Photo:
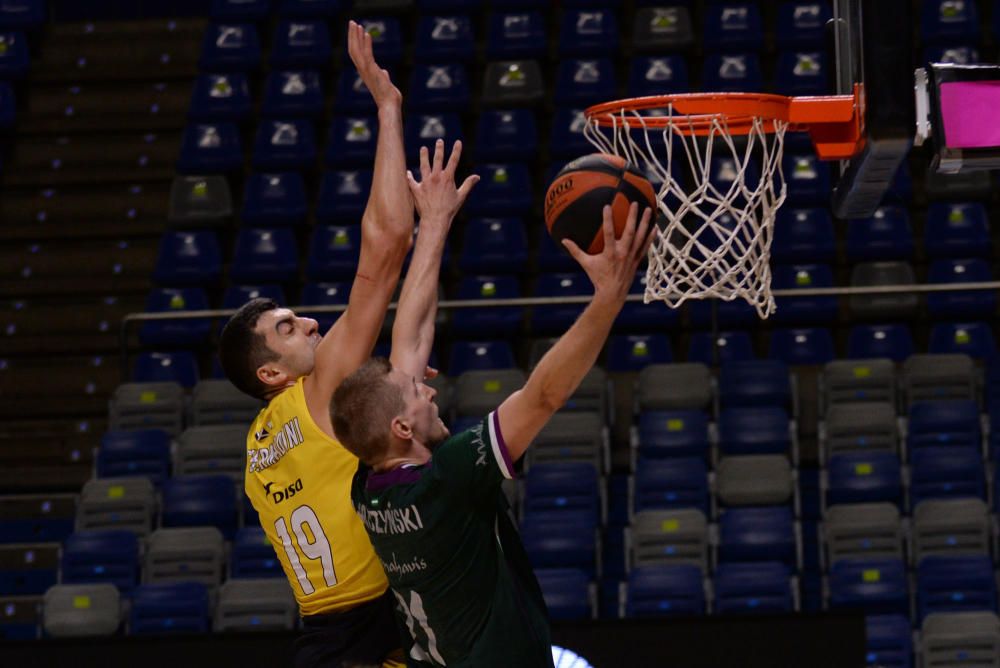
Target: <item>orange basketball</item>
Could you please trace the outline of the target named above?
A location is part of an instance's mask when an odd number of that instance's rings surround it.
[[[604,246],[602,209],[611,204],[616,238],[620,237],[624,228],[630,204],[634,201],[639,203],[639,216],[645,207],[656,208],[656,194],[652,185],[635,166],[620,157],[611,154],[595,153],[577,159],[566,165],[556,176],[546,193],[544,211],[546,227],[560,247],[562,239],[568,238],[589,254],[601,253]]]

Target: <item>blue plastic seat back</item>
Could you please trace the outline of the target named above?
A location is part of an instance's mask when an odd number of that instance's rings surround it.
[[[722,365],[718,379],[718,389],[721,408],[764,406],[776,406],[788,408],[791,406],[791,384],[788,367],[782,362],[775,360],[731,361]]]
[[[145,346],[184,346],[195,345],[206,342],[209,335],[211,319],[194,319],[149,321],[142,323],[139,332],[140,343]],[[147,296],[145,307],[146,312],[157,313],[169,313],[175,311],[194,311],[209,309],[208,297],[204,290],[198,287],[186,288],[153,288]]]
[[[928,446],[915,451],[911,455],[910,500],[913,508],[923,500],[931,498],[961,498],[976,497],[986,500],[986,491],[985,468],[983,464],[981,451],[977,448]]]
[[[302,175],[297,172],[272,172],[268,173],[254,173],[249,176],[246,183],[244,200],[241,217],[244,225],[259,227],[295,225],[304,223],[308,212],[305,185]]]
[[[532,110],[522,109],[506,109],[504,110],[485,110],[479,115],[476,125],[476,141],[475,150],[477,158],[484,161],[520,161],[529,160],[537,153],[539,136],[536,118]]]
[[[614,53],[618,47],[619,37],[617,19],[613,10],[605,8],[592,8],[590,9],[567,9],[562,15],[558,38],[558,50],[560,58],[576,56],[602,56],[608,53]]]
[[[887,358],[900,363],[914,353],[914,346],[912,334],[908,325],[902,324],[880,324],[878,325],[854,325],[849,332],[847,357],[856,359]]]
[[[413,114],[409,115],[404,133],[404,143],[408,164],[416,167],[419,163],[419,152],[422,147],[426,147],[432,155],[436,139],[442,139],[449,152],[455,141],[464,139],[463,126],[460,116],[456,112],[446,111]],[[493,215],[498,212],[486,212],[479,215]]]
[[[793,47],[802,47],[813,48],[825,39],[825,30],[827,23],[832,17],[831,7],[828,2],[815,0],[808,2],[785,2],[778,5],[777,10],[777,21],[775,35],[777,46],[782,49]]]
[[[704,586],[700,567],[690,564],[677,564],[679,565],[645,566],[633,569],[629,574],[627,584],[626,617],[662,617],[680,615],[701,615],[705,613],[706,604]]]
[[[849,261],[854,262],[885,260],[912,260],[914,249],[913,234],[907,210],[896,206],[885,206],[878,208],[871,218],[848,220],[846,253]]]
[[[791,588],[790,571],[786,565],[780,562],[762,562],[758,563],[721,563],[716,570],[714,580],[715,612],[721,614],[748,614],[789,613],[794,611],[794,600]]]
[[[814,153],[786,153],[782,161],[782,168],[787,187],[787,198],[790,204],[795,204],[803,206],[822,205],[828,201],[831,193],[831,171],[829,163],[821,161]]]
[[[841,559],[832,565],[829,576],[830,596],[830,608],[835,609],[855,609],[871,614],[909,613],[908,581],[904,564],[900,559],[879,559],[867,560]]]
[[[161,238],[156,265],[153,272],[153,280],[164,285],[179,286],[196,285],[205,286],[217,282],[220,276],[222,260],[218,239],[212,230],[195,230],[193,231],[166,231]]]
[[[525,549],[534,568],[568,567],[581,569],[591,578],[595,576],[597,564],[595,530],[597,526],[596,519],[590,511],[562,510],[556,511],[528,513],[521,522],[521,536]]]
[[[514,335],[520,330],[523,316],[523,309],[518,307],[485,306],[455,310],[452,317],[451,330],[455,336],[495,338]],[[513,276],[472,276],[466,275],[460,280],[457,296],[458,300],[484,300],[516,298],[521,296],[518,280]]]
[[[97,476],[100,478],[142,476],[148,477],[158,487],[170,474],[171,467],[170,450],[170,435],[162,429],[139,429],[135,430],[110,430],[102,436],[96,459]]]
[[[911,452],[926,446],[964,446],[974,448],[980,448],[982,433],[977,402],[970,400],[915,401],[910,407],[907,434],[907,443]]]
[[[833,296],[808,296],[798,297],[776,297],[777,311],[774,315],[775,322],[794,325],[832,325],[836,320],[838,312],[837,298]],[[780,265],[773,267],[772,288],[785,290],[796,289],[809,289],[833,287],[833,274],[829,265],[815,264],[798,264],[796,265]]]
[[[967,1],[957,2],[950,0],[927,0],[921,3],[920,34],[922,42],[926,44],[963,43],[978,43],[981,37],[981,26],[976,3]]]
[[[262,528],[245,522],[246,526],[236,532],[234,536],[231,563],[231,577],[236,578],[259,578],[282,577],[283,571],[275,553],[275,549],[267,538]]]
[[[455,14],[438,16],[421,13],[417,26],[413,54],[415,61],[432,63],[461,62],[471,62],[475,55],[475,37],[471,15]]]
[[[471,193],[466,206],[469,214],[481,216],[519,216],[527,213],[533,204],[530,174],[527,165],[520,163],[488,163],[478,166],[475,170],[482,180]]]
[[[781,360],[790,366],[803,365],[813,366],[825,364],[835,358],[836,354],[834,349],[833,334],[829,328],[814,327],[808,328],[776,329],[772,331],[768,352],[768,357]]]
[[[536,512],[569,510],[593,513],[600,522],[601,502],[598,472],[589,462],[559,462],[535,464],[524,476],[524,494],[522,505],[525,515]]]
[[[276,0],[278,16],[293,18],[305,18],[330,19],[346,8],[347,3],[342,0]]]
[[[831,457],[828,464],[828,488],[825,502],[827,506],[848,503],[860,503],[889,502],[899,506],[902,498],[902,488],[901,467],[899,457],[892,453],[872,452],[842,454]]]
[[[702,72],[703,87],[706,91],[717,92],[752,92],[761,90],[763,86],[763,78],[759,56],[755,53],[732,53],[730,54],[710,54],[705,57]]]
[[[303,287],[301,298],[301,304],[326,306],[331,305],[346,305],[349,299],[351,283],[345,282],[307,282]],[[299,315],[312,317],[317,320],[320,332],[325,334],[339,317],[341,313],[322,313],[306,309],[297,308],[296,311]]]
[[[123,595],[128,596],[134,586],[138,583],[140,574],[139,545],[136,534],[131,531],[114,530],[77,532],[69,536],[64,543],[61,562],[62,574],[62,582],[68,584],[109,583],[114,584]]]
[[[789,430],[789,418],[786,410],[778,406],[753,406],[721,409],[719,417],[719,452],[729,455],[752,454],[784,454],[790,451],[791,441]]]
[[[203,526],[216,526],[227,539],[231,539],[236,530],[237,520],[237,508],[234,484],[231,478],[225,475],[193,475],[189,476],[176,476],[165,481],[162,489],[163,499],[162,521],[164,527]]]
[[[175,583],[144,584],[134,588],[129,625],[130,635],[168,634],[179,633],[204,633],[209,630],[210,610],[209,593],[204,584],[195,582],[179,582]]]
[[[659,509],[696,508],[709,515],[708,471],[705,458],[701,457],[681,457],[666,459],[652,459],[640,458],[636,466],[634,482],[635,489],[633,511],[637,513],[644,510]]]
[[[550,154],[553,158],[570,159],[590,151],[591,145],[583,134],[586,123],[583,106],[579,105],[557,106],[553,117],[549,142]],[[560,170],[563,165],[559,164]],[[552,179],[547,179],[548,183]]]
[[[321,225],[341,224],[339,225],[359,223],[365,209],[372,185],[372,172],[368,169],[354,169],[352,170],[337,170],[324,172],[321,179],[319,195],[315,211],[316,222]]]
[[[744,331],[730,331],[728,332],[719,332],[717,336],[713,336],[711,332],[695,332],[691,334],[687,359],[688,362],[698,362],[711,366],[735,361],[750,360],[755,359],[752,342],[749,333]]]
[[[257,30],[253,24],[240,22],[211,23],[206,27],[206,31],[202,44],[199,63],[203,71],[212,72],[245,72],[255,69],[261,61],[261,48]]]
[[[222,121],[241,122],[249,116],[252,110],[252,102],[245,73],[232,72],[227,73],[199,75],[195,82],[188,116],[194,120],[205,121]]]
[[[615,321],[613,330],[617,333],[641,333],[674,329],[679,324],[680,315],[677,309],[666,308],[664,304],[657,302],[646,304],[641,301],[629,301],[624,305]],[[643,268],[637,274],[629,290],[629,295],[644,295],[646,288],[646,273]]]
[[[314,165],[317,155],[317,142],[313,123],[308,120],[283,119],[262,121],[258,128],[254,144],[253,164],[256,169],[280,171],[309,169]]]
[[[457,376],[466,371],[492,369],[505,369],[516,368],[513,350],[507,341],[454,341],[450,353],[448,370],[449,376]]]
[[[534,294],[537,297],[574,297],[592,295],[593,287],[586,275],[580,272],[551,274],[545,273],[539,275]],[[585,306],[581,304],[551,305],[543,307],[536,307],[531,310],[530,325],[535,335],[552,334],[560,334],[570,327]]]
[[[307,275],[310,279],[318,281],[328,281],[349,280],[353,277],[360,254],[361,234],[360,226],[317,226],[314,231],[310,246],[307,264]]]
[[[261,107],[261,115],[266,118],[293,119],[318,119],[324,112],[324,98],[323,85],[319,74],[316,70],[295,69],[272,71],[266,79]]]
[[[751,327],[759,320],[755,308],[742,299],[729,301],[707,298],[688,302],[688,319],[691,327],[699,329],[707,329],[712,327],[712,313],[714,308],[717,326],[723,328],[741,329],[747,327]]]
[[[254,22],[262,20],[267,17],[271,9],[271,0],[212,0],[208,15],[213,19],[221,21],[241,21]]]
[[[651,364],[667,364],[673,361],[669,338],[663,335],[643,334],[645,335],[614,335],[608,340],[607,369],[612,372],[639,371]]]
[[[47,8],[45,0],[7,0],[0,4],[0,29],[30,29],[37,28],[45,22],[47,17]]]
[[[378,131],[377,117],[359,114],[336,115],[331,118],[327,144],[324,155],[325,164],[334,168],[364,167],[372,164],[376,150]]]
[[[681,55],[661,55],[652,57],[644,56],[631,58],[629,69],[628,92],[629,96],[636,97],[683,92],[690,88],[687,61]]]
[[[781,51],[777,58],[775,81],[775,92],[782,94],[799,96],[808,95],[822,95],[831,93],[830,76],[830,70],[831,62],[826,53],[821,51],[803,50]]]
[[[669,410],[665,411],[644,411],[639,415],[638,424],[639,453],[645,459],[683,457],[695,457],[707,459],[709,448],[708,415],[702,410]]]
[[[235,124],[228,122],[205,122],[186,125],[182,138],[180,152],[177,162],[177,170],[184,174],[212,174],[233,172],[242,169],[244,161],[242,146],[238,130]]]
[[[519,274],[526,266],[528,255],[528,246],[524,220],[517,218],[476,218],[468,221],[459,262],[462,272],[489,272],[499,274]]]
[[[731,52],[736,51],[760,51],[763,46],[763,22],[759,6],[753,2],[711,2],[706,9],[704,25],[704,44],[706,49]]]
[[[186,388],[192,388],[199,379],[198,363],[193,353],[189,351],[175,351],[169,352],[161,351],[159,352],[143,352],[136,356],[134,363],[132,378],[132,382],[176,382]]]
[[[297,241],[293,229],[279,227],[277,228],[245,228],[238,231],[230,274],[231,278],[237,282],[252,283],[284,283],[295,279],[299,272],[299,254]]]
[[[935,555],[922,558],[917,568],[917,616],[921,622],[928,614],[943,612],[984,611],[997,612],[997,587],[991,560],[988,555]]]
[[[534,58],[542,56],[547,50],[547,41],[545,31],[545,19],[540,11],[523,11],[494,12],[489,16],[488,31],[486,45],[486,57],[491,60]]]
[[[993,359],[997,352],[996,342],[992,328],[988,322],[965,322],[961,323],[936,323],[931,330],[928,347],[928,352],[934,354],[965,354],[977,360],[987,361]]]
[[[929,205],[925,230],[925,252],[929,258],[949,258],[986,257],[990,255],[991,242],[989,220],[985,207],[982,203],[974,202],[953,203],[949,202],[934,202]]]
[[[832,217],[826,208],[794,208],[790,206],[783,206],[778,212],[774,232],[774,238],[772,244],[772,258],[775,263],[806,263],[810,262],[825,263],[833,261],[835,253],[835,241]]]
[[[468,73],[463,63],[417,65],[411,71],[408,93],[408,103],[411,109],[427,112],[444,112],[467,107],[470,101],[471,91]]]
[[[928,312],[933,319],[988,319],[993,317],[996,310],[997,300],[995,290],[958,290],[954,291],[930,293],[926,298]],[[986,282],[994,280],[990,267],[986,260],[975,258],[973,259],[941,259],[932,261],[928,273],[928,283],[945,283]]]
[[[744,507],[727,509],[722,514],[719,521],[719,562],[779,561],[793,567],[797,564],[797,543],[794,516],[791,508],[786,506],[773,507]]]
[[[614,63],[608,58],[563,59],[557,67],[554,94],[554,100],[557,105],[565,105],[572,104],[586,106],[614,98],[616,88],[616,81]]]
[[[591,581],[585,572],[579,569],[557,568],[537,569],[536,574],[550,617],[555,620],[579,620],[591,618],[592,613],[590,598],[590,589]]]
[[[913,643],[910,622],[907,615],[896,614],[892,615],[866,615],[866,651],[866,658],[868,665],[886,666],[884,668],[912,668],[913,662]]]
[[[251,299],[262,298],[270,299],[279,304],[287,304],[284,292],[280,286],[271,284],[263,285],[232,285],[227,288],[223,296],[222,309],[237,309]]]
[[[281,20],[275,27],[272,40],[271,65],[278,67],[288,67],[323,68],[328,67],[333,55],[331,38],[327,24],[322,21],[294,19],[296,20]]]

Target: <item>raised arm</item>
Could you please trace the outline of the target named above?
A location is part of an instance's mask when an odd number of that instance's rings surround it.
[[[448,161],[444,164],[445,147],[443,140],[437,139],[432,165],[428,158],[428,148],[422,147],[420,152],[421,178],[419,184],[408,171],[407,179],[420,220],[419,229],[412,259],[404,281],[392,334],[391,362],[394,367],[418,379],[422,378],[433,345],[438,291],[438,279],[445,242],[453,220],[468,194],[480,178],[476,175],[468,176],[460,187],[455,186],[455,173],[461,157],[462,143],[456,140]]]
[[[373,56],[371,36],[358,24],[352,21],[348,25],[348,51],[365,85],[373,97],[378,109],[379,128],[371,193],[361,221],[361,246],[359,262],[346,310],[317,346],[314,371],[307,380],[305,388],[307,401],[314,416],[325,416],[333,393],[342,380],[360,366],[371,354],[382,326],[387,308],[397,284],[404,259],[412,243],[414,214],[412,200],[407,183],[402,123],[402,95],[392,82],[387,71],[379,67]]]
[[[638,204],[632,203],[621,239],[615,241],[611,208],[605,206],[603,213],[604,250],[598,255],[587,255],[568,239],[562,243],[590,277],[595,289],[593,299],[572,326],[542,358],[529,377],[524,387],[507,398],[498,409],[500,431],[512,461],[519,458],[555,412],[565,404],[595,362],[606,340],[612,325],[623,305],[636,271],[648,249],[652,238],[650,227],[651,210],[645,210],[637,227]]]

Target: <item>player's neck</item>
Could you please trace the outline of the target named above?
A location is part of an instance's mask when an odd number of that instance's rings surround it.
[[[431,452],[429,448],[423,444],[416,441],[411,441],[408,448],[404,451],[396,452],[390,452],[388,456],[380,462],[372,466],[372,470],[377,473],[387,472],[407,465],[414,466],[424,465],[431,460]]]

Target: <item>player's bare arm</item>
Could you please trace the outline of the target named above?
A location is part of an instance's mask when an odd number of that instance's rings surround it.
[[[412,244],[414,214],[412,201],[407,183],[402,124],[402,96],[385,69],[380,68],[373,55],[371,36],[359,24],[350,21],[347,34],[349,55],[378,108],[379,128],[371,192],[362,220],[360,259],[346,310],[317,346],[314,372],[306,380],[305,393],[310,412],[322,429],[332,434],[328,410],[329,402],[337,386],[369,357],[379,334],[406,255]]]
[[[422,147],[420,153],[421,181],[417,182],[410,171],[405,174],[420,221],[413,257],[404,281],[392,334],[392,346],[390,360],[394,368],[418,379],[422,378],[433,344],[437,309],[438,281],[445,242],[453,220],[473,187],[480,180],[477,175],[468,176],[459,188],[455,184],[455,174],[461,157],[462,143],[456,140],[446,164],[444,140],[436,141],[432,163],[427,147]]]
[[[597,255],[588,255],[570,240],[564,239],[563,244],[588,275],[595,288],[593,299],[573,325],[543,357],[531,374],[524,387],[507,398],[498,409],[500,428],[510,457],[515,461],[519,458],[553,414],[565,404],[595,362],[606,340],[615,319],[623,306],[636,272],[652,241],[652,210],[647,208],[638,221],[638,205],[634,203],[630,207],[626,224],[620,239],[615,240],[612,210],[607,205],[603,210],[604,250]]]

